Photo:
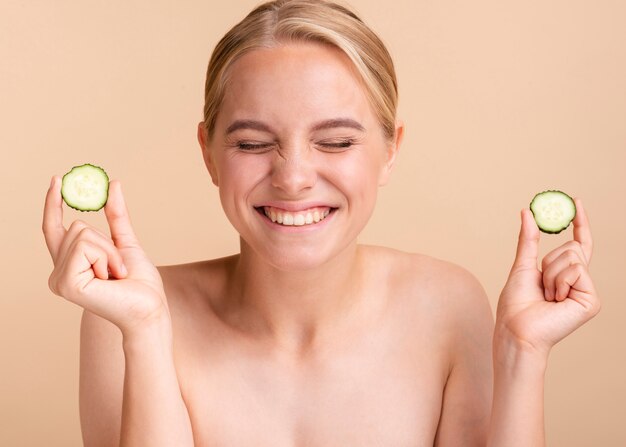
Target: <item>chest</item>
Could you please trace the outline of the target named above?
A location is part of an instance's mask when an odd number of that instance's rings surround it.
[[[189,410],[197,446],[271,446],[275,447],[318,446],[432,446],[439,418],[446,375],[443,361],[426,346],[419,347],[379,339],[348,344],[330,353],[299,360],[287,359],[275,352],[261,352],[223,343],[180,361],[181,388]]]

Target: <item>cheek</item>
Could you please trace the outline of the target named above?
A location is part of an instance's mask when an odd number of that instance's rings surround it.
[[[373,204],[375,202],[378,189],[378,183],[382,162],[369,154],[356,153],[348,157],[346,157],[330,165],[334,167],[336,181],[340,183],[342,190],[346,191],[351,198],[361,203],[369,203]]]
[[[264,180],[267,176],[267,169],[266,164],[259,158],[255,159],[252,157],[237,157],[225,158],[219,161],[218,170],[220,180],[219,193],[223,208],[230,217],[239,208],[243,207],[247,208],[247,199],[258,184]]]

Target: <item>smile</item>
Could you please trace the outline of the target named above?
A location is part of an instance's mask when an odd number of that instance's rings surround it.
[[[264,206],[263,209],[264,214],[273,222],[285,226],[299,226],[312,225],[318,223],[323,220],[331,213],[331,207],[317,207],[299,211],[289,211],[268,206]]]

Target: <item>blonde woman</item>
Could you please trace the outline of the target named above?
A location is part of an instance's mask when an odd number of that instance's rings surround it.
[[[574,239],[548,254],[537,269],[538,230],[528,209],[522,211],[517,255],[499,302],[495,328],[485,292],[474,278],[458,266],[422,255],[357,244],[357,238],[373,211],[379,186],[387,182],[402,140],[403,126],[396,116],[397,88],[392,60],[381,41],[354,13],[336,4],[318,1],[279,1],[262,4],[226,34],[212,54],[207,73],[204,119],[198,127],[198,137],[208,172],[218,189],[225,213],[241,237],[241,252],[228,258],[156,268],[144,254],[130,224],[119,181],[112,181],[105,211],[111,237],[79,221],[64,229],[59,177],[54,176],[46,200],[43,228],[54,266],[49,285],[55,293],[85,308],[81,332],[80,412],[85,446],[497,446],[543,446],[543,379],[550,347],[599,312],[599,302],[587,269],[592,247],[590,229],[580,200],[574,226]]]

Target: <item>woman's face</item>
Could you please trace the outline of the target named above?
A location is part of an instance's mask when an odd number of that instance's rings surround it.
[[[375,204],[378,186],[386,182],[398,145],[386,141],[381,127],[369,103],[358,76],[347,57],[337,50],[323,45],[307,43],[290,43],[276,48],[251,51],[232,65],[226,92],[209,142],[199,125],[199,133],[205,161],[215,184],[219,186],[220,198],[227,217],[242,237],[243,243],[276,267],[286,270],[305,269],[321,265],[353,244],[371,215]]]

